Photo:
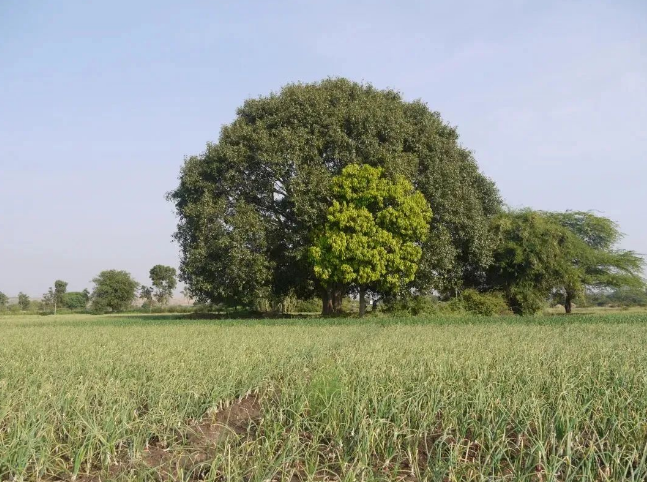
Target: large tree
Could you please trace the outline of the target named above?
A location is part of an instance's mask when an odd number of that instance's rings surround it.
[[[318,232],[314,245],[310,250],[314,265],[315,274],[326,289],[324,297],[323,314],[339,312],[341,308],[341,297],[350,287],[359,292],[360,306],[360,316],[364,315],[366,307],[365,293],[368,288],[384,293],[396,292],[414,279],[422,253],[421,244],[427,236],[432,213],[423,195],[415,190],[412,184],[403,177],[398,176],[392,181],[383,177],[383,170],[366,165],[351,164],[345,167],[339,176],[334,177],[331,184],[332,203],[328,210],[326,222]]]
[[[378,89],[343,79],[329,79],[317,83],[288,85],[278,93],[246,101],[231,124],[223,127],[218,142],[208,144],[205,153],[187,158],[181,172],[179,186],[169,194],[180,219],[175,237],[181,248],[181,279],[186,282],[192,296],[201,301],[249,302],[260,296],[282,297],[290,293],[306,297],[323,292],[323,286],[315,276],[309,261],[308,248],[313,243],[315,227],[323,226],[330,201],[330,181],[348,164],[366,164],[383,168],[387,177],[404,176],[419,190],[432,208],[434,217],[425,243],[416,282],[418,288],[446,290],[463,283],[473,284],[491,259],[493,240],[488,229],[489,218],[500,209],[500,200],[494,184],[481,174],[470,152],[459,145],[457,132],[421,101],[406,102],[398,92]]]
[[[136,295],[136,290],[139,285],[131,276],[128,272],[117,270],[107,270],[102,272],[93,280],[95,287],[91,295],[93,311],[102,312],[109,310],[115,312],[122,311],[130,307],[135,299]]]
[[[0,292],[0,309],[4,309],[7,305],[9,300],[7,295],[2,292]]]

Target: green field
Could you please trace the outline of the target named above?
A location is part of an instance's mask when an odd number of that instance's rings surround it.
[[[79,315],[0,317],[0,480],[215,480],[230,481],[367,480],[556,480],[647,480],[647,316],[639,313],[614,315],[529,318],[382,319],[198,321],[168,316],[96,317]]]

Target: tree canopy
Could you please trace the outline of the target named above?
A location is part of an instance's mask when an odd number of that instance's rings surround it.
[[[570,263],[578,270],[575,278],[566,282],[558,288],[563,296],[566,311],[571,313],[572,301],[586,288],[644,288],[644,281],[641,276],[644,265],[643,258],[632,251],[617,248],[617,244],[623,236],[618,227],[612,220],[589,212],[575,211],[568,211],[560,213],[542,213],[552,220],[567,229],[578,239],[579,243],[573,243],[577,248]]]
[[[64,306],[65,297],[67,290],[68,283],[62,280],[56,280],[54,284],[54,293],[55,299],[57,306]]]
[[[204,153],[187,158],[181,172],[179,186],[167,196],[174,204],[180,221],[175,236],[181,250],[180,275],[193,297],[200,301],[247,303],[259,297],[283,297],[291,293],[307,298],[325,288],[312,269],[309,250],[316,237],[315,230],[326,222],[331,199],[331,180],[350,164],[366,164],[383,169],[386,178],[404,177],[423,195],[434,214],[424,245],[415,283],[420,290],[448,290],[455,286],[474,284],[491,260],[494,240],[489,231],[490,217],[500,210],[500,199],[494,184],[480,173],[471,153],[459,145],[457,132],[421,101],[406,102],[399,93],[341,79],[329,79],[316,83],[287,85],[278,93],[246,101],[238,111],[235,120],[222,128],[218,142],[208,144]]]
[[[155,299],[162,305],[166,305],[173,295],[173,292],[177,285],[177,273],[175,268],[169,266],[159,265],[155,265],[149,272],[150,277],[154,291]]]
[[[87,290],[80,292],[67,292],[64,297],[63,305],[68,308],[74,310],[84,308],[86,307],[89,300],[89,294]]]
[[[555,287],[577,278],[576,272],[570,261],[573,256],[574,248],[573,244],[574,238],[569,231],[540,213],[528,210],[500,214],[493,222],[493,231],[497,236],[498,244],[494,254],[494,260],[488,271],[488,289],[501,289],[505,294],[509,305],[516,314],[532,314],[538,311]]]
[[[124,310],[130,307],[135,299],[136,295],[136,290],[139,285],[131,276],[128,272],[117,270],[107,270],[101,272],[97,277],[93,279],[95,286],[91,296],[93,311],[100,312],[110,310],[115,312]]]
[[[9,299],[7,295],[5,293],[1,292],[0,293],[0,308],[5,308],[8,303]]]
[[[20,306],[21,310],[25,311],[29,309],[30,305],[30,297],[21,291],[18,295],[18,305]]]
[[[501,289],[506,293],[510,306],[516,313],[527,314],[537,311],[549,296],[557,293],[563,297],[566,312],[571,312],[573,299],[586,288],[640,288],[645,286],[641,276],[644,261],[636,253],[615,248],[621,236],[616,224],[609,219],[586,212],[568,212],[559,213],[523,210],[500,215],[493,221],[493,229],[499,241],[494,257],[494,262],[487,271],[489,288]]]
[[[422,253],[420,245],[427,237],[432,213],[423,195],[415,190],[410,182],[402,176],[398,176],[392,181],[383,177],[384,169],[363,165],[352,164],[345,167],[339,176],[333,178],[331,184],[332,205],[328,209],[326,222],[316,237],[314,245],[310,250],[314,265],[315,275],[327,289],[324,304],[324,313],[331,313],[339,310],[341,303],[340,295],[354,287],[360,294],[360,315],[365,314],[365,290],[370,287],[377,292],[396,292],[414,279]]]

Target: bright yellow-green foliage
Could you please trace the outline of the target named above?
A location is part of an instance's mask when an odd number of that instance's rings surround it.
[[[327,222],[311,251],[316,276],[326,285],[334,283],[361,286],[376,284],[380,289],[393,290],[413,280],[422,254],[420,244],[427,238],[432,212],[423,195],[415,190],[412,184],[400,175],[393,180],[384,177],[383,169],[365,165],[351,164],[343,169],[340,175],[333,178],[331,188],[332,204],[328,209]]]
[[[251,428],[215,447],[201,463],[174,476],[176,480],[243,481],[501,481],[645,481],[647,473],[647,316],[622,314],[606,316],[537,317],[527,321],[512,317],[488,318],[341,320],[192,321],[159,317],[0,316],[0,480],[45,481],[112,481],[168,481],[168,474],[146,464],[146,446],[165,445],[167,457],[177,463],[196,450],[188,434],[191,422],[213,412],[214,408],[249,392],[258,393],[262,415]]]

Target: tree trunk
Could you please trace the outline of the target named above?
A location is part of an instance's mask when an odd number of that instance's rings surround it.
[[[336,285],[322,291],[322,315],[327,315],[338,314],[342,312],[342,306],[343,294],[340,288]]]
[[[362,317],[365,315],[366,309],[366,289],[363,287],[360,288],[359,297],[359,316]]]
[[[337,287],[335,287],[333,291],[333,310],[335,314],[339,314],[342,313],[342,307],[343,295],[341,290]]]
[[[378,302],[378,298],[374,298],[372,302],[372,310],[373,312],[377,310]]]
[[[329,315],[333,314],[333,303],[332,290],[329,288],[322,291],[322,315]]]
[[[566,291],[565,296],[565,302],[564,306],[565,308],[565,312],[568,314],[572,313],[572,303],[573,295],[570,291]]]

